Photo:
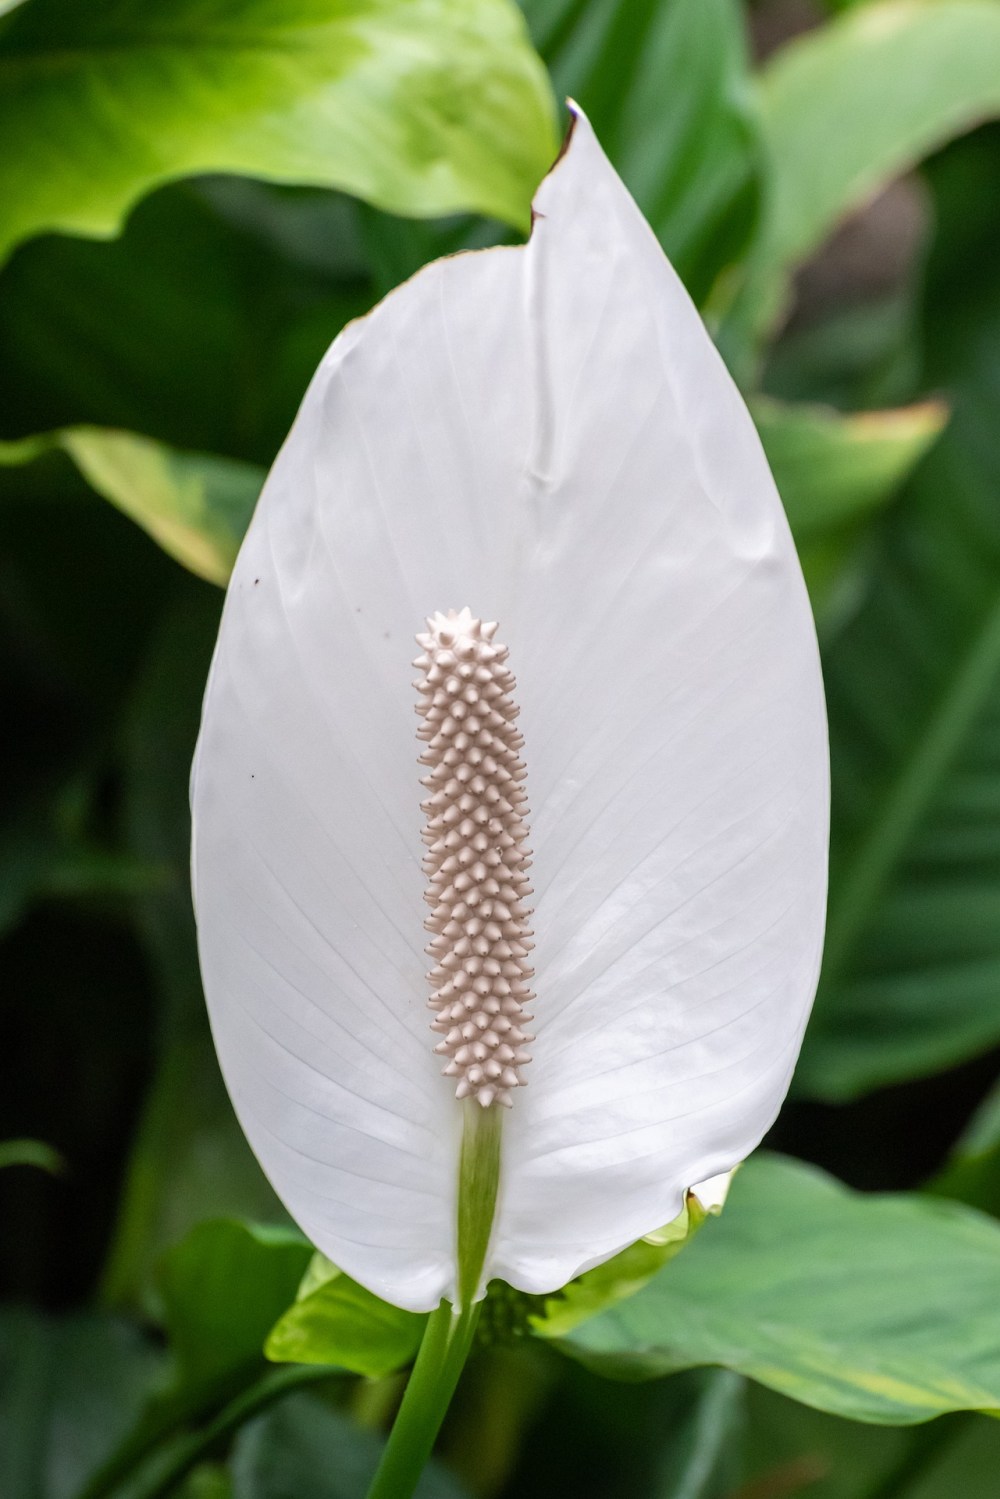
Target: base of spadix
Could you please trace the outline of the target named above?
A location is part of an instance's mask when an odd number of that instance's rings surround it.
[[[457,1254],[459,1305],[467,1310],[484,1291],[482,1280],[495,1214],[500,1175],[503,1111],[496,1106],[484,1108],[475,1100],[467,1099],[463,1105],[463,1135],[460,1156],[457,1225]]]
[[[505,1111],[497,1106],[484,1107],[473,1098],[463,1103],[463,1135],[459,1167],[457,1229],[458,1306],[443,1301],[427,1320],[424,1337],[389,1441],[367,1499],[410,1499],[427,1460],[470,1349],[480,1312],[483,1275],[495,1214],[500,1175],[502,1130]]]

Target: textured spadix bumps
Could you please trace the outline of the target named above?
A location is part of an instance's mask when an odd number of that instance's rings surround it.
[[[508,648],[494,641],[497,622],[483,623],[467,609],[429,616],[427,632],[416,637],[424,652],[413,663],[423,671],[416,684],[422,723],[417,736],[427,744],[421,759],[430,771],[422,780],[429,793],[422,806],[428,820],[422,836],[429,849],[424,861],[431,914],[426,924],[433,936],[427,951],[433,962],[431,1007],[438,1013],[432,1027],[444,1035],[434,1050],[448,1059],[444,1075],[457,1078],[456,1097],[474,1096],[482,1107],[512,1104],[511,1091],[523,1083],[520,1070],[531,1058],[524,1045],[535,1038],[521,1028],[531,1017],[524,1008],[530,999],[531,949],[528,867],[526,771],[519,755],[524,739],[516,726],[515,679],[507,666]]]
[[[450,258],[428,267],[341,334],[321,364],[262,496],[232,577],[208,690],[193,780],[195,896],[205,988],[223,1071],[248,1138],[289,1209],[321,1250],[363,1284],[398,1304],[422,1311],[455,1294],[455,1220],[463,1113],[428,1026],[427,930],[411,661],[413,634],[432,611],[468,605],[481,620],[497,620],[516,675],[531,814],[536,1043],[503,1125],[499,1194],[485,1271],[529,1292],[547,1292],[678,1214],[686,1189],[729,1169],[753,1148],[776,1114],[794,1063],[818,972],[824,909],[828,772],[822,692],[811,615],[784,516],[751,422],[690,301],[582,117],[563,157],[540,189],[530,243]]]

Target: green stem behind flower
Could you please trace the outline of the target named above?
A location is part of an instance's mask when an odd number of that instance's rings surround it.
[[[459,1171],[457,1246],[459,1308],[443,1300],[429,1318],[421,1346],[383,1456],[367,1499],[408,1499],[414,1492],[446,1414],[472,1343],[481,1305],[477,1299],[494,1219],[499,1180],[503,1112],[498,1107],[483,1108],[473,1100],[466,1103]]]

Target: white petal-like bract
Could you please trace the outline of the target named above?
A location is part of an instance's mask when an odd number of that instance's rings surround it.
[[[320,366],[266,485],[232,577],[206,699],[193,779],[195,893],[204,982],[222,1068],[244,1130],[277,1191],[314,1243],[354,1278],[397,1305],[426,1310],[455,1293],[455,1208],[462,1111],[434,1053],[427,1000],[420,803],[412,680],[413,637],[433,611],[464,608],[500,624],[518,686],[532,824],[536,990],[534,1060],[504,1122],[503,1171],[487,1274],[545,1293],[678,1215],[686,1188],[732,1169],[760,1140],[787,1089],[818,975],[825,905],[828,775],[823,693],[810,609],[781,505],[750,418],[686,293],[583,117],[577,117],[568,148],[539,191],[530,243],[457,256],[428,266],[337,339]]]

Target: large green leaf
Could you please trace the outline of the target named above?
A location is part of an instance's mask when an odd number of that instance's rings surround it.
[[[1000,111],[1000,7],[992,0],[885,0],[862,6],[788,44],[766,67],[761,78],[762,125],[771,168],[768,214],[753,259],[753,272],[741,302],[740,319],[759,334],[781,309],[788,290],[790,271],[820,245],[837,223],[895,177],[947,141]]]
[[[742,7],[733,0],[592,0],[521,0],[539,49],[552,71],[557,93],[575,97],[588,114],[604,146],[696,299],[703,302],[723,270],[740,258],[755,224],[759,197],[757,125],[747,68]]]
[[[1000,1041],[1000,513],[996,477],[1000,467],[1000,282],[976,272],[991,263],[1000,230],[1000,155],[995,134],[961,143],[934,171],[942,226],[927,289],[928,381],[953,402],[953,419],[886,524],[865,605],[828,651],[825,665],[833,757],[835,809],[830,911],[823,979],[796,1079],[797,1088],[823,1098],[845,1098],[896,1080],[940,1070]]]
[[[698,1365],[722,1364],[816,1408],[875,1424],[911,1424],[960,1408],[1000,1412],[1000,1346],[996,1333],[996,1309],[1000,1301],[1000,1226],[959,1205],[918,1197],[857,1195],[813,1168],[776,1157],[759,1156],[739,1173],[723,1216],[640,1293],[577,1329],[560,1345],[599,1371],[626,1378],[647,1378]]]
[[[553,109],[547,81],[510,0],[247,0],[161,0],[155,7],[133,0],[82,7],[73,0],[30,0],[0,21],[0,205],[0,258],[18,241],[47,228],[105,237],[115,231],[130,204],[156,184],[194,173],[221,171],[341,188],[397,212],[428,215],[472,208],[525,227],[532,193],[554,155]]]

